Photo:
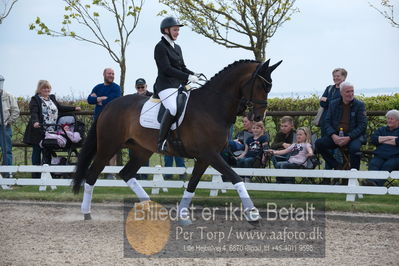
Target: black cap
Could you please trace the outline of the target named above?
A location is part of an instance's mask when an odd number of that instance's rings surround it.
[[[141,85],[146,85],[146,81],[142,78],[140,78],[136,80],[136,86]]]

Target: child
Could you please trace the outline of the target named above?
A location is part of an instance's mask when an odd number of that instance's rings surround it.
[[[267,150],[273,155],[283,155],[288,154],[290,155],[287,161],[280,161],[276,163],[276,168],[281,169],[297,169],[302,166],[306,166],[306,162],[308,158],[314,155],[310,142],[311,136],[310,131],[307,127],[302,127],[297,129],[296,134],[296,143],[292,144],[287,148],[283,150]],[[276,179],[278,183],[294,183],[294,177],[277,177]]]
[[[66,146],[67,140],[65,137],[65,133],[67,135],[66,136],[70,141],[74,143],[78,143],[81,139],[80,133],[78,132],[73,132],[71,129],[70,124],[64,124],[60,126],[63,128],[54,133],[49,132],[45,131],[45,138],[43,139],[56,139],[57,141],[58,146],[62,148]],[[42,142],[41,140],[40,145],[42,148]]]
[[[264,146],[268,145],[269,139],[264,133],[264,127],[263,122],[255,122],[252,127],[253,136],[248,138],[245,143],[245,147],[244,151],[241,155],[237,157],[237,166],[243,168],[251,168],[253,165],[256,158],[262,156]],[[244,182],[246,181],[248,182],[250,177],[244,176]]]

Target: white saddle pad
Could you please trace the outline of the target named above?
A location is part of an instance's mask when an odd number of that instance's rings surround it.
[[[141,111],[140,118],[140,125],[145,128],[160,129],[160,124],[157,119],[158,115],[161,105],[161,100],[157,99],[151,97],[150,99],[145,102]],[[182,113],[178,120],[178,125],[180,126],[184,118],[188,101],[189,101],[190,92],[182,92],[187,95],[187,99]],[[176,129],[176,123],[173,123],[171,127],[172,131]]]

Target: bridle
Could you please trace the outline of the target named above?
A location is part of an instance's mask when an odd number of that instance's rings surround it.
[[[250,79],[246,81],[242,87],[240,89],[241,93],[243,96],[240,101],[239,109],[238,107],[239,112],[244,112],[248,110],[248,113],[250,117],[254,116],[255,112],[254,112],[256,109],[265,108],[267,107],[267,101],[260,100],[254,99],[253,98],[255,83],[258,78],[263,82],[263,85],[265,89],[265,93],[269,93],[270,90],[266,90],[267,86],[271,88],[272,84],[272,82],[270,82],[260,75],[259,72],[261,70],[264,63],[262,64],[258,64]],[[244,98],[244,93],[242,93],[243,89],[247,87],[248,86],[250,86],[250,95],[249,99],[245,97]],[[254,109],[254,104],[260,105],[260,107]]]

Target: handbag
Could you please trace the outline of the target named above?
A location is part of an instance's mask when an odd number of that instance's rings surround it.
[[[320,126],[320,122],[322,115],[324,111],[324,108],[322,107],[321,106],[318,110],[316,115],[312,122],[312,124],[319,127]]]

